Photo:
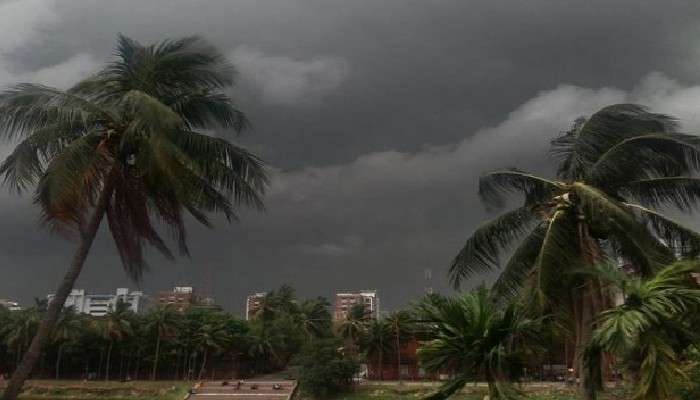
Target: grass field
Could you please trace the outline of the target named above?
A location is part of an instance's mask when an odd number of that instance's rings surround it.
[[[182,400],[190,386],[188,382],[174,381],[159,381],[155,382],[147,381],[117,382],[94,382],[72,381],[37,380],[29,382],[20,398],[24,400],[104,400]]]

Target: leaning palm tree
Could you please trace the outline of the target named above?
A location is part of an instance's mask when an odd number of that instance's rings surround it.
[[[520,391],[510,383],[522,363],[524,351],[533,343],[540,325],[538,320],[526,318],[520,307],[514,302],[499,304],[490,292],[483,287],[455,298],[429,298],[418,307],[424,323],[429,324],[434,331],[435,338],[419,349],[418,355],[422,365],[428,372],[450,372],[454,377],[428,398],[432,400],[446,399],[464,387],[468,381],[482,374],[488,383],[490,398],[507,400],[522,398]]]
[[[670,264],[650,279],[629,278],[618,270],[606,265],[600,267],[599,276],[617,288],[623,303],[602,313],[599,318],[599,326],[595,331],[585,353],[589,376],[600,379],[599,360],[603,351],[613,354],[621,359],[634,379],[632,400],[663,400],[675,398],[675,390],[679,382],[687,379],[682,363],[682,352],[695,343],[699,343],[698,325],[692,325],[700,308],[700,288],[691,274],[700,272],[700,263],[687,261]],[[598,385],[589,385],[590,397],[595,397]]]
[[[678,133],[673,118],[651,112],[638,105],[620,104],[604,108],[587,119],[577,120],[571,129],[552,142],[552,153],[560,158],[557,177],[553,180],[515,169],[507,169],[484,174],[479,183],[479,193],[486,206],[499,209],[508,204],[511,195],[518,194],[524,199],[520,206],[477,228],[452,263],[450,271],[453,282],[458,285],[473,274],[501,268],[500,255],[511,254],[494,286],[501,294],[525,293],[537,305],[572,318],[578,364],[577,373],[581,370],[580,353],[594,329],[593,317],[612,305],[609,294],[599,279],[585,274],[571,274],[572,270],[587,270],[604,261],[624,261],[632,272],[647,277],[675,259],[674,255],[693,256],[700,253],[700,235],[682,224],[669,218],[661,212],[669,207],[690,212],[700,199],[700,179],[693,174],[700,169],[700,138]]]
[[[144,328],[148,332],[154,335],[156,341],[153,366],[151,374],[151,380],[156,380],[160,355],[161,339],[168,337],[172,338],[179,321],[179,315],[170,304],[165,306],[157,308],[149,314]]]
[[[222,212],[229,220],[234,219],[237,204],[262,208],[261,196],[268,179],[262,162],[248,151],[221,138],[207,135],[214,129],[243,130],[249,123],[225,91],[234,83],[234,69],[221,53],[197,37],[165,41],[151,45],[144,45],[120,35],[114,61],[101,71],[65,91],[34,84],[20,84],[0,94],[0,137],[7,140],[22,140],[0,166],[5,182],[18,191],[35,190],[35,203],[41,208],[44,225],[75,238],[79,243],[68,270],[28,351],[5,391],[4,399],[14,400],[37,360],[64,303],[82,269],[104,216],[128,276],[138,279],[146,267],[143,248],[150,245],[168,258],[173,259],[172,252],[156,229],[156,225],[162,225],[172,232],[181,254],[188,254],[184,217],[187,213],[206,226],[211,226],[207,212]]]

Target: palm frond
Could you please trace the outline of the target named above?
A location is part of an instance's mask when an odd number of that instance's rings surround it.
[[[644,135],[627,138],[615,144],[599,157],[587,173],[587,181],[599,187],[608,188],[613,191],[621,184],[623,185],[630,181],[665,176],[671,176],[688,175],[700,169],[700,141],[698,136],[675,133],[650,133]]]
[[[633,104],[617,104],[603,108],[586,120],[579,119],[570,130],[566,132],[559,138],[552,141],[552,153],[561,159],[559,174],[561,178],[571,181],[583,179],[595,163],[607,150],[619,142],[628,138],[653,133],[667,133],[674,132],[677,128],[677,121],[668,115],[652,113],[642,106]]]
[[[515,241],[527,233],[534,223],[538,220],[538,216],[529,207],[524,206],[504,214],[479,227],[475,231],[452,262],[449,272],[452,283],[456,288],[460,285],[462,280],[467,278],[474,273],[492,270],[500,267],[500,253],[506,249]]]
[[[77,95],[64,91],[40,85],[25,83],[14,86],[0,94],[0,134],[9,140],[29,134],[35,130],[42,129],[49,125],[57,124],[68,125],[76,129],[90,129],[107,121],[114,121],[116,118],[110,110],[99,106]]]
[[[233,101],[228,95],[221,93],[207,93],[181,94],[172,99],[167,99],[163,102],[180,115],[186,126],[189,130],[203,128],[217,127],[226,128],[231,128],[239,132],[249,127],[250,123],[246,116],[236,107]]]
[[[83,215],[95,201],[97,193],[109,166],[109,154],[105,154],[99,147],[103,138],[99,135],[89,134],[72,141],[58,154],[51,159],[39,181],[34,200],[42,209],[42,222],[59,232],[64,231],[69,232],[79,227]]]
[[[493,289],[498,295],[512,297],[516,296],[522,286],[533,271],[545,237],[546,230],[546,226],[538,226],[523,240],[510,257],[499,277],[494,284]]]
[[[543,241],[537,256],[535,269],[536,273],[533,288],[536,297],[541,306],[555,299],[553,295],[558,281],[562,278],[562,274],[575,270],[581,261],[580,249],[577,245],[577,236],[572,224],[568,220],[573,217],[565,210],[561,209],[556,211],[549,221],[544,234]]]
[[[4,175],[4,182],[19,193],[36,183],[43,173],[46,163],[51,159],[73,140],[82,136],[83,132],[73,129],[69,126],[60,124],[53,124],[34,131],[17,145],[13,151],[0,165],[0,174]]]
[[[678,176],[660,177],[631,181],[620,186],[619,191],[625,195],[635,200],[646,207],[659,208],[669,206],[673,206],[682,211],[691,211],[697,208],[700,201],[700,179],[694,177]]]
[[[487,207],[491,207],[496,209],[504,207],[509,196],[516,194],[524,195],[527,206],[528,205],[547,200],[554,193],[561,189],[561,184],[557,182],[533,175],[517,169],[508,169],[510,170],[493,171],[481,177],[479,181],[479,196]]]
[[[642,221],[646,222],[656,235],[662,239],[666,245],[674,251],[675,255],[685,258],[693,259],[700,255],[700,234],[678,222],[673,220],[658,212],[638,205],[626,203],[626,206],[638,213]]]

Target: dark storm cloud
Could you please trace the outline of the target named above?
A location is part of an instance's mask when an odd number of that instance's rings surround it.
[[[329,294],[336,289],[377,288],[384,294],[384,304],[395,307],[422,293],[424,268],[433,268],[436,287],[446,289],[445,266],[463,241],[486,216],[474,195],[476,178],[483,169],[514,165],[546,171],[546,142],[574,118],[614,101],[635,100],[681,114],[689,126],[695,126],[694,108],[700,98],[692,87],[700,77],[697,72],[700,6],[694,1],[435,1],[384,0],[380,1],[138,1],[98,2],[17,0],[0,4],[0,20],[10,33],[0,39],[0,85],[20,80],[37,80],[63,86],[96,67],[109,56],[118,31],[143,41],[198,33],[207,36],[239,65],[241,83],[236,93],[256,128],[237,139],[259,152],[276,168],[265,215],[245,212],[240,225],[219,224],[213,232],[194,226],[191,231],[193,258],[171,265],[153,256],[153,271],[145,277],[144,288],[150,291],[177,283],[212,284],[212,289],[225,306],[239,310],[245,293],[289,282],[306,295]],[[48,291],[61,272],[73,246],[38,231],[28,200],[1,198],[4,241],[0,241],[0,297],[11,296],[25,300]],[[90,259],[81,286],[105,290],[127,282],[118,268],[117,256],[106,238],[102,238]],[[678,84],[659,74],[648,76],[655,69],[683,81]]]

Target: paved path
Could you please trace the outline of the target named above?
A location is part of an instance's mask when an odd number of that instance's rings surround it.
[[[230,381],[228,385],[222,385],[221,381],[204,382],[203,385],[195,389],[195,394],[190,395],[189,400],[289,400],[295,386],[295,382],[287,380],[279,380],[275,381],[267,380],[254,380],[250,381],[246,381],[238,389],[235,381]],[[279,385],[279,389],[274,389],[274,385]]]

